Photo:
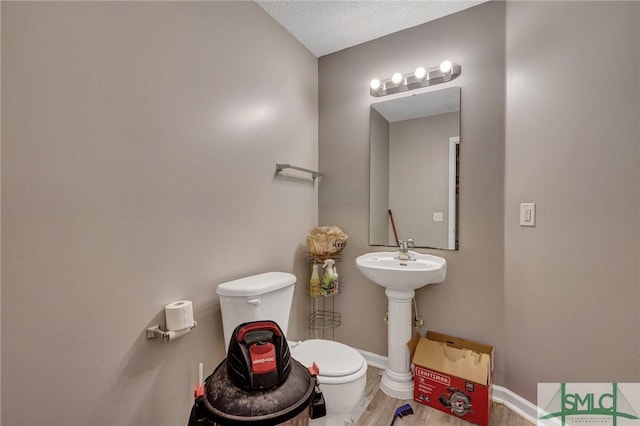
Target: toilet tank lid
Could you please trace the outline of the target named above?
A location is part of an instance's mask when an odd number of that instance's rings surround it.
[[[297,278],[293,274],[285,272],[268,272],[260,274],[246,277],[235,280],[222,283],[217,286],[216,293],[221,296],[239,297],[254,296],[265,294],[295,284]]]

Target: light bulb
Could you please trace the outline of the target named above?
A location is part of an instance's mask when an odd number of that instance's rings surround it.
[[[393,74],[391,79],[394,84],[398,84],[402,82],[403,78],[402,74],[401,74],[397,72]]]
[[[370,85],[371,89],[376,90],[377,90],[381,87],[381,83],[379,79],[373,79],[372,81],[371,79]]]
[[[446,73],[452,70],[452,65],[450,61],[449,60],[445,60],[440,64],[440,68],[441,72]]]
[[[426,73],[426,72],[425,68],[421,67],[419,67],[415,70],[414,74],[417,79],[421,80],[425,77]]]

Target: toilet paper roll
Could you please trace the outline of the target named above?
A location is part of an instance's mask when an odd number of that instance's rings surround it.
[[[192,327],[194,325],[193,306],[191,301],[187,300],[182,300],[171,303],[165,306],[165,312],[166,326],[168,331],[174,331],[181,330]]]

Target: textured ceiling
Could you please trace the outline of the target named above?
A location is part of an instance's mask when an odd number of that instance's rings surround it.
[[[299,0],[291,1],[269,0],[255,0],[261,7],[283,26],[307,48],[318,57],[322,56],[445,16],[479,4],[487,0],[475,1],[446,0],[436,1],[427,0],[419,1],[311,1]]]

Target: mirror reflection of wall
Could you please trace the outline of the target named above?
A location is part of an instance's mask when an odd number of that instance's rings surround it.
[[[392,214],[399,239],[414,238],[416,247],[457,250],[457,202],[458,148],[460,128],[460,87],[445,89],[377,103],[371,105],[370,146],[370,245],[397,246],[396,237],[391,221]]]

